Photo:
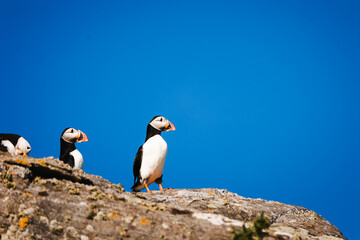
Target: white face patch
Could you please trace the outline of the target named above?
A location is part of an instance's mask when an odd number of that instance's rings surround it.
[[[15,152],[15,148],[13,144],[8,140],[2,140],[1,143],[1,145],[5,146],[6,148],[7,146],[7,150],[10,154],[14,154]]]
[[[166,125],[169,125],[170,124],[168,120],[165,118],[161,116],[159,116],[157,117],[150,122],[150,125],[156,129],[160,131],[164,130]]]
[[[77,130],[73,128],[71,128],[67,129],[64,133],[63,132],[62,139],[67,142],[72,143],[76,142],[77,136],[81,135],[80,134],[79,130]]]
[[[22,137],[21,136],[18,140],[18,141],[15,147],[15,155],[29,155],[27,154],[31,151],[31,147],[28,141]]]

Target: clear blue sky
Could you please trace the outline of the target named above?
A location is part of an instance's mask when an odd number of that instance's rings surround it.
[[[137,149],[143,143],[147,124],[153,116],[161,114],[174,123],[177,131],[162,134],[169,148],[164,174],[164,187],[183,188],[224,188],[246,197],[268,199],[301,206],[316,211],[336,226],[350,239],[360,239],[358,224],[360,193],[359,188],[360,146],[360,7],[357,1],[186,1],[29,1],[1,0],[0,5],[0,52],[1,106],[0,131],[22,134],[32,144],[32,157],[59,156],[59,136],[64,128],[71,126],[84,131],[91,141],[76,145],[84,157],[84,170],[123,185],[128,191],[133,182],[132,165]]]

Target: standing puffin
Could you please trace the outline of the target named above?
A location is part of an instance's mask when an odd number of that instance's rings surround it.
[[[28,141],[24,138],[19,135],[15,134],[0,134],[0,151],[8,152],[13,155],[27,155],[31,151],[31,147]]]
[[[134,180],[134,184],[131,189],[135,192],[137,192],[145,188],[146,188],[147,192],[151,192],[148,187],[148,186],[154,182],[158,184],[161,191],[165,190],[161,186],[162,181],[163,171],[165,161],[167,153],[167,144],[161,136],[161,131],[171,131],[176,129],[174,125],[170,121],[166,119],[162,116],[155,116],[150,122],[147,127],[147,131],[146,136],[145,143],[139,148],[135,158],[133,168]]]
[[[63,132],[60,139],[60,155],[59,159],[63,161],[65,163],[76,169],[83,169],[83,158],[81,153],[77,150],[75,146],[75,142],[84,142],[88,141],[88,138],[86,134],[79,130],[72,128],[66,128]]]

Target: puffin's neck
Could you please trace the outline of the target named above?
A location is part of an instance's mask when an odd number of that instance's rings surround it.
[[[60,159],[65,154],[70,152],[76,149],[75,145],[76,144],[67,142],[61,138],[60,141],[61,145],[60,143]]]
[[[152,126],[149,124],[148,123],[146,137],[145,142],[150,138],[158,134],[159,135],[161,135],[161,131],[157,129],[156,129]]]

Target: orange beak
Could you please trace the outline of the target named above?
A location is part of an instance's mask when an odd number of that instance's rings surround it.
[[[170,128],[165,131],[175,131],[176,129],[174,125],[175,124],[172,124],[169,120]]]
[[[89,141],[87,135],[81,131],[79,129],[79,135],[75,138],[77,138],[77,142],[81,143],[79,142],[85,142]]]

